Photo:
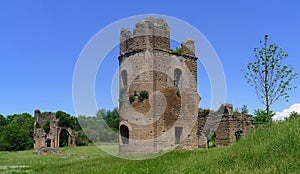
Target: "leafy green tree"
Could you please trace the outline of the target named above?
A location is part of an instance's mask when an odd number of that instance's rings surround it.
[[[7,120],[4,116],[0,114],[0,126],[5,126],[7,124]]]
[[[104,119],[102,118],[106,117],[107,110],[103,108],[99,110],[98,110],[96,114],[96,117],[100,119]]]
[[[268,121],[268,115],[266,110],[259,109],[255,109],[257,110],[254,110],[254,116],[253,118],[255,126],[256,126],[268,123],[269,119]],[[276,114],[272,111],[270,111],[270,113],[271,117],[275,115]]]
[[[103,119],[110,128],[116,131],[118,131],[119,127],[119,110],[118,108],[114,108],[112,111],[103,109],[99,110],[98,111],[96,114],[98,119]]]
[[[4,128],[7,124],[8,122],[6,118],[2,115],[0,115],[0,132],[1,134],[1,130],[4,129]]]
[[[61,111],[57,111],[56,114],[56,116],[59,120],[59,126],[67,128],[68,127],[70,127],[73,131],[77,131],[81,130],[80,125],[78,122],[77,118],[72,116],[71,115],[66,113],[66,112]]]
[[[293,68],[289,65],[284,65],[283,62],[288,56],[283,50],[273,43],[270,44],[268,35],[265,35],[264,41],[260,41],[260,46],[254,49],[254,61],[249,63],[248,64],[246,69],[247,70],[243,69],[244,73],[244,77],[246,78],[249,85],[255,88],[257,95],[261,102],[265,105],[267,114],[267,119],[270,124],[272,120],[270,110],[270,106],[276,101],[281,98],[284,98],[287,102],[289,97],[287,92],[296,87],[291,87],[291,81],[297,78],[298,74],[293,72]]]
[[[243,105],[241,109],[241,113],[246,114],[249,112],[248,109],[247,105]]]
[[[96,114],[96,117],[80,116],[79,115],[78,119],[87,137],[93,142],[117,142],[118,140],[118,134],[115,132],[118,131],[119,119],[118,109],[116,108],[112,111],[104,109],[98,110]],[[113,129],[114,131],[111,130]]]
[[[77,134],[75,141],[76,145],[79,146],[84,146],[88,145],[89,141],[90,142],[88,137],[84,134],[83,130],[80,130]]]
[[[31,115],[27,113],[22,113],[24,114],[16,114],[8,116],[9,123],[5,126],[3,131],[1,132],[0,139],[0,150],[14,151],[17,150],[24,150],[31,149],[33,146],[33,136],[32,138],[33,132],[33,125],[34,121],[32,116]]]
[[[291,112],[288,118],[285,119],[288,120],[299,119],[300,117],[300,113],[298,113],[294,111],[292,112]]]
[[[68,127],[72,128],[73,126],[73,121],[70,114],[68,114],[62,111],[57,111],[56,114],[56,116],[59,120],[59,126],[64,127]]]
[[[108,126],[113,129],[113,130],[118,131],[119,127],[119,110],[118,108],[114,108],[110,113],[111,114],[107,115],[108,117],[106,121],[108,122]]]
[[[9,144],[5,141],[4,137],[5,139],[4,134],[4,130],[8,122],[6,118],[2,115],[0,115],[0,151],[6,150],[6,148],[8,145]]]

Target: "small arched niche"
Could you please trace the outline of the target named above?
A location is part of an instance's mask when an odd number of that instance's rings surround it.
[[[178,83],[179,84],[182,73],[182,71],[178,68],[177,67],[174,71],[174,86],[177,87],[178,87]]]
[[[127,86],[127,71],[126,70],[122,70],[121,73],[121,75],[123,86]]]

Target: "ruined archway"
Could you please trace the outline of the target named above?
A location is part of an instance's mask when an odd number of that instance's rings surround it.
[[[70,134],[66,129],[62,129],[60,133],[59,143],[59,147],[69,146],[70,144],[69,145]]]

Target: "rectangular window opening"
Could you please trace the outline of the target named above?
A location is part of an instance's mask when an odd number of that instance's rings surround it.
[[[182,133],[183,128],[181,127],[175,127],[175,144],[180,144]]]

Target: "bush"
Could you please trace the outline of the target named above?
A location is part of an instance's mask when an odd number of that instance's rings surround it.
[[[142,92],[141,90],[139,97],[138,97],[141,102],[145,99],[148,99],[149,95],[149,92],[144,90]]]
[[[84,146],[88,145],[90,140],[89,139],[84,133],[82,130],[80,130],[77,135],[75,139],[75,142],[77,146]]]
[[[254,115],[255,115],[253,118],[255,126],[261,125],[267,123],[268,123],[268,118],[266,110],[259,109],[255,109],[254,111]],[[276,114],[272,111],[270,111],[270,113],[271,117],[275,115]]]
[[[173,53],[182,54],[183,50],[182,52],[182,48],[178,47],[177,46],[175,50],[172,50]]]
[[[135,98],[135,96],[133,95],[129,95],[129,101],[130,103],[134,102]]]
[[[298,113],[294,111],[290,113],[289,117],[286,118],[286,120],[289,120],[296,119],[300,118],[300,113]]]
[[[179,98],[180,96],[180,91],[176,91],[176,94]]]

